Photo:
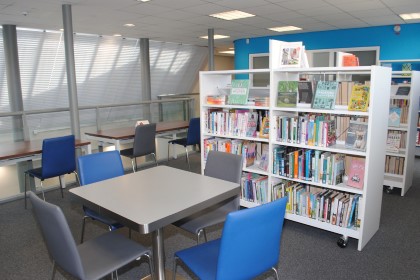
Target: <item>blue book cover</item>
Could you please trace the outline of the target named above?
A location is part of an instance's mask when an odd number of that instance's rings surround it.
[[[401,108],[397,107],[390,107],[389,112],[388,126],[398,127],[400,126],[401,112]]]

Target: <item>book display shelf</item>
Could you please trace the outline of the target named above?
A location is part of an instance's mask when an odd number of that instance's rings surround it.
[[[379,66],[359,67],[325,67],[315,68],[283,67],[277,62],[281,56],[277,41],[270,40],[270,69],[219,71],[200,71],[201,145],[202,172],[204,172],[206,157],[209,150],[225,150],[229,152],[241,154],[244,159],[241,199],[241,206],[250,208],[271,201],[283,196],[288,196],[286,219],[339,234],[338,246],[345,247],[349,237],[358,240],[358,248],[360,252],[377,231],[379,227],[382,200],[387,129],[388,112],[390,93],[391,69]],[[285,97],[279,94],[279,82],[290,81],[334,81],[338,82],[351,81],[352,75],[368,77],[370,90],[369,95],[369,106],[366,111],[349,110],[347,105],[336,104],[330,109],[313,109],[311,104],[297,100],[295,106],[284,106],[276,99]],[[255,73],[261,71],[270,73],[270,83],[269,92],[264,93],[269,100],[268,106],[255,106],[252,102],[245,105],[216,105],[207,103],[207,96],[214,96],[220,94],[220,88],[227,88],[236,77]],[[252,122],[247,121],[254,112],[258,116],[257,129],[250,129]],[[350,122],[354,123],[355,135],[347,135]],[[251,88],[248,96],[253,97]],[[247,163],[248,156],[253,159]],[[241,152],[237,149],[241,143]]]
[[[388,123],[387,147],[386,154],[384,184],[388,193],[392,192],[394,188],[401,188],[401,196],[404,196],[412,184],[414,171],[414,159],[416,154],[418,133],[419,103],[420,89],[420,71],[392,71],[392,79],[397,81],[396,85],[391,85],[390,106],[390,116],[394,113],[397,117],[395,122],[390,120]]]

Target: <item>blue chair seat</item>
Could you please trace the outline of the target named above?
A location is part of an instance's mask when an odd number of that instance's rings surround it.
[[[218,259],[221,239],[216,239],[193,247],[176,252],[175,256],[181,259],[184,264],[189,267],[194,274],[200,279],[216,279]]]
[[[112,219],[102,215],[91,209],[86,207],[83,207],[83,208],[85,215],[94,220],[96,220],[110,227],[111,230],[115,230],[119,228],[124,227],[123,225]]]

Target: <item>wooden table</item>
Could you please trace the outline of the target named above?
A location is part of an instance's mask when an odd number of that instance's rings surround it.
[[[156,274],[158,279],[165,279],[164,258],[163,227],[188,216],[239,194],[241,189],[238,184],[165,166],[160,166],[152,168],[84,186],[71,189],[70,192],[80,198],[83,204],[143,234],[152,233],[153,247],[153,256]]]
[[[121,144],[128,143],[132,143],[134,139],[135,131],[135,126],[133,125],[132,127],[116,128],[113,129],[99,130],[96,132],[85,132],[87,139],[91,140],[95,140],[99,142],[99,146],[103,146],[103,143],[107,143],[115,146],[116,150],[121,150]],[[161,135],[166,134],[171,134],[173,139],[176,139],[176,134],[181,131],[185,131],[189,126],[189,121],[175,121],[171,122],[160,122],[156,123],[156,133]]]
[[[27,141],[13,142],[7,143],[0,145],[0,166],[10,165],[25,161],[36,159],[41,157],[42,153],[42,146],[43,140],[33,140],[31,141]],[[88,141],[79,140],[75,140],[75,147],[84,147],[87,149],[87,153],[91,154],[91,143]]]

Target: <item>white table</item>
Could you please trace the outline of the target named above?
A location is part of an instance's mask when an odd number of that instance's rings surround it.
[[[81,199],[84,205],[98,211],[143,234],[152,233],[153,243],[153,254],[157,279],[165,279],[164,258],[163,227],[222,201],[238,195],[241,187],[237,184],[173,168],[165,166],[159,166],[142,171],[72,189],[69,191]]]

